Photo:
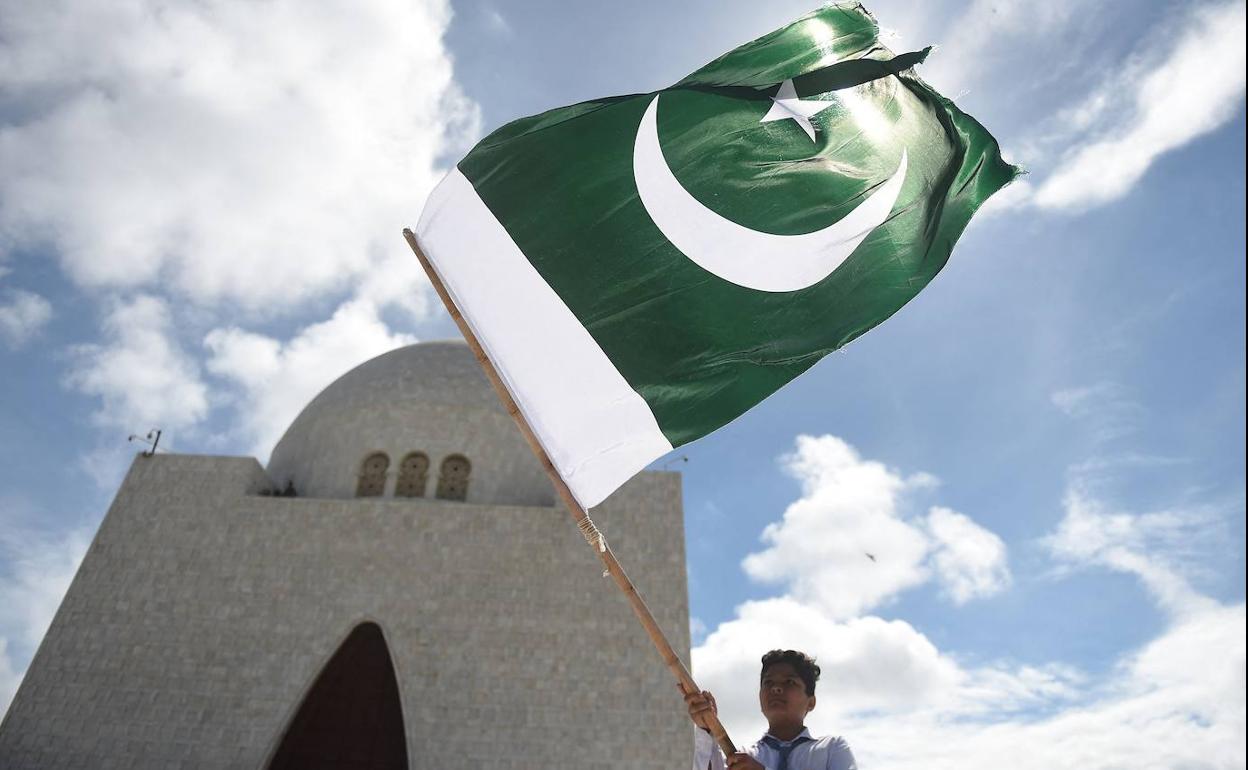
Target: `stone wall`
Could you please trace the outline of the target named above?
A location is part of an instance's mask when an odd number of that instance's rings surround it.
[[[685,767],[693,735],[674,681],[562,506],[496,506],[428,500],[274,498],[257,494],[271,483],[254,458],[160,455],[136,458],[36,656],[0,730],[0,768],[263,768],[313,679],[353,627],[369,619],[382,628],[396,668],[412,768],[634,770]],[[593,513],[678,651],[688,660],[688,613],[679,475],[643,472]]]

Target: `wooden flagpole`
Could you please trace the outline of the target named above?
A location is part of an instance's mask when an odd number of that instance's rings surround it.
[[[669,669],[675,676],[682,693],[702,692],[664,634],[642,597],[585,511],[570,491],[529,426],[491,362],[451,298],[436,271],[423,252],[413,232],[406,227],[402,233],[427,274],[435,289],[487,375],[494,389],[553,483],[559,495],[572,514],[579,528],[602,561],[607,572],[625,595],[638,619]],[[727,757],[738,751],[714,713],[707,716],[712,735]]]

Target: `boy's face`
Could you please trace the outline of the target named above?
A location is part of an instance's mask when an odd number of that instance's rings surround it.
[[[787,663],[774,663],[762,671],[759,696],[762,713],[773,726],[782,724],[799,725],[803,723],[806,715],[815,707],[816,700],[814,696],[806,694],[804,683],[794,667]]]

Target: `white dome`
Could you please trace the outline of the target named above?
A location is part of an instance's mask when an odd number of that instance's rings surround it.
[[[270,478],[280,490],[290,483],[301,497],[346,498],[357,496],[364,459],[381,452],[388,460],[382,497],[394,497],[401,463],[413,453],[423,453],[430,463],[423,497],[434,497],[444,460],[456,456],[466,458],[470,467],[465,501],[472,503],[550,506],[555,500],[554,488],[502,405],[468,346],[463,341],[438,341],[402,347],[367,361],[333,382],[304,408],[277,444],[267,465]]]

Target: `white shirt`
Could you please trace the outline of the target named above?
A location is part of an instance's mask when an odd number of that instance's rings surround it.
[[[847,743],[841,737],[826,737],[814,739],[805,728],[798,737],[813,738],[808,742],[804,742],[792,749],[789,756],[787,770],[857,770],[855,759]],[[709,732],[700,728],[696,730],[693,770],[726,770],[726,761]],[[778,766],[779,752],[760,740],[754,744],[741,750],[771,770]],[[788,745],[792,741],[779,741],[783,745]]]

